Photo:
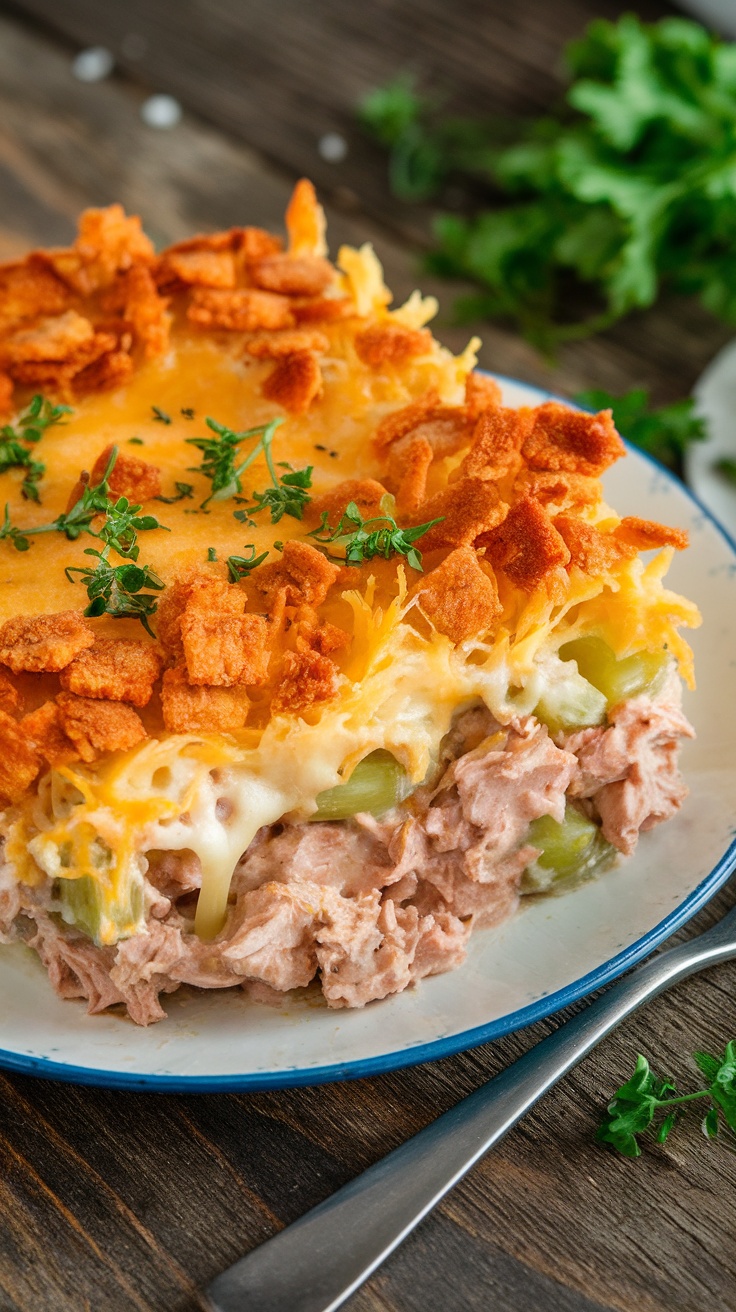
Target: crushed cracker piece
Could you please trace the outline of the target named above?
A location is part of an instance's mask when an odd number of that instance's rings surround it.
[[[285,221],[289,240],[289,254],[293,257],[324,257],[327,250],[325,238],[326,222],[324,211],[317,199],[314,187],[310,180],[303,178],[296,183],[286,211]]]
[[[689,544],[689,536],[687,531],[679,528],[666,526],[655,521],[646,520],[635,516],[623,518],[612,533],[618,542],[632,546],[638,551],[643,551],[660,548],[664,546],[671,546],[678,550],[685,550]]]
[[[315,298],[301,299],[293,298],[290,303],[293,315],[297,323],[327,322],[340,320],[357,315],[355,304],[349,297],[317,297]]]
[[[176,733],[201,732],[206,733],[231,732],[242,728],[246,723],[249,707],[248,697],[243,686],[227,687],[193,686],[188,683],[185,669],[180,665],[164,671],[162,684],[161,699],[165,727],[168,731]]]
[[[15,365],[36,362],[62,362],[68,360],[78,348],[91,342],[94,336],[94,329],[91,321],[74,310],[70,309],[61,314],[43,318],[31,327],[19,328],[0,343],[0,358],[11,370]]]
[[[23,727],[4,711],[0,710],[0,740],[2,744],[0,755],[0,799],[12,803],[20,801],[40,772],[42,763],[39,755],[27,737]]]
[[[431,443],[421,432],[421,428],[399,440],[390,448],[387,472],[387,483],[395,496],[397,512],[402,516],[411,516],[418,510],[426,496],[427,478],[434,456],[434,451]]]
[[[614,427],[611,410],[606,410],[594,415],[583,413],[557,402],[546,402],[534,411],[534,425],[523,446],[523,455],[531,468],[599,476],[616,460],[625,454],[625,445]]]
[[[59,708],[55,701],[48,701],[23,718],[20,725],[29,743],[50,767],[56,768],[72,763],[82,758],[70,739],[63,730]]]
[[[465,406],[469,419],[475,421],[486,408],[502,406],[502,392],[498,383],[492,377],[472,370],[466,378],[465,387]]]
[[[308,352],[324,353],[329,348],[329,339],[317,329],[285,329],[276,331],[263,332],[245,342],[245,352],[255,358],[264,359],[278,359],[299,353]]]
[[[471,546],[480,535],[491,529],[502,520],[506,509],[494,484],[478,478],[464,478],[438,493],[424,502],[413,517],[416,522],[425,522],[439,517],[443,521],[435,525],[417,542],[422,552],[441,547]]]
[[[471,446],[460,467],[460,476],[470,476],[493,480],[499,480],[521,465],[520,451],[523,444],[531,431],[533,423],[533,413],[530,408],[510,409],[499,406],[486,408],[480,415],[474,427]]]
[[[500,603],[495,578],[489,567],[483,568],[474,550],[470,547],[459,547],[450,553],[443,562],[418,582],[414,587],[411,595],[417,597],[422,611],[438,631],[445,634],[456,644],[474,636],[491,632],[501,617],[503,609]]]
[[[543,582],[546,575],[559,566],[567,565],[570,559],[570,551],[542,506],[528,496],[512,506],[503,522],[479,538],[477,546],[486,548],[487,555],[494,567],[502,571],[522,590],[531,592]]]
[[[173,278],[184,284],[208,288],[233,289],[236,284],[236,269],[233,253],[229,250],[192,249],[167,252],[162,258],[159,267],[159,281],[165,284]]]
[[[149,268],[137,265],[120,274],[102,298],[101,304],[106,313],[121,313],[120,331],[129,328],[136,343],[142,346],[146,358],[152,358],[163,353],[168,346],[171,317],[167,311],[168,299],[160,295]]]
[[[396,441],[416,429],[440,404],[439,392],[433,387],[419,398],[408,405],[385,416],[379,425],[374,437],[374,444],[378,452],[384,452]]]
[[[132,703],[139,708],[148,704],[163,666],[163,657],[155,646],[145,641],[130,639],[98,638],[93,645],[82,652],[61,672],[61,688],[80,696]]]
[[[515,501],[529,495],[546,507],[554,507],[560,513],[578,514],[588,507],[597,505],[602,499],[602,486],[599,479],[584,475],[572,473],[523,469],[518,475],[514,484],[513,495]]]
[[[287,651],[284,655],[280,679],[271,705],[274,712],[295,713],[331,699],[336,695],[339,684],[338,669],[330,658],[312,650]]]
[[[411,358],[427,353],[431,349],[432,341],[431,333],[426,329],[413,329],[399,323],[386,319],[368,326],[356,335],[355,348],[360,360],[370,368],[376,370],[388,365],[402,366]]]
[[[300,414],[306,412],[314,399],[321,394],[323,383],[321,369],[316,355],[310,351],[302,351],[281,358],[275,368],[262,385],[262,393],[265,398],[275,402],[291,413]]]
[[[187,311],[188,319],[202,328],[246,332],[286,329],[294,326],[295,318],[289,298],[275,293],[249,289],[239,289],[231,291],[197,288],[194,292]]]
[[[381,502],[388,490],[378,481],[371,479],[347,479],[339,483],[321,496],[313,498],[307,510],[310,518],[318,522],[325,512],[328,517],[328,523],[333,529],[344,513],[349,503],[354,502],[364,519],[372,518],[380,513]]]
[[[57,273],[79,293],[86,296],[108,287],[119,273],[137,264],[152,265],[155,258],[154,248],[149,238],[143,233],[139,216],[126,216],[121,204],[114,204],[102,209],[86,209],[80,218],[77,238],[71,251],[49,252],[49,259]]]
[[[247,266],[254,286],[265,290],[289,295],[306,296],[311,297],[320,295],[335,280],[335,272],[331,264],[323,258],[316,256],[303,256],[297,257],[284,254],[256,260]]]
[[[239,612],[234,606],[225,608],[221,602],[217,610],[190,602],[181,618],[181,634],[188,681],[195,686],[229,687],[238,684],[258,685],[265,680],[268,666],[267,633],[266,621],[262,616],[243,613],[246,597],[241,591],[232,587],[232,601],[239,604]]]
[[[133,504],[141,504],[161,494],[161,482],[160,469],[148,462],[118,450],[118,454],[109,478],[109,490],[113,497],[125,497]],[[91,471],[90,481],[93,487],[102,480],[114,446],[110,443],[97,457]]]
[[[7,714],[14,715],[20,711],[22,704],[22,699],[18,690],[11,680],[4,672],[0,671],[0,709]]]
[[[322,604],[339,573],[339,567],[325,557],[319,550],[307,543],[294,540],[285,542],[283,553],[278,561],[260,566],[252,575],[252,581],[256,588],[271,604],[281,590],[285,589],[285,604],[290,605],[307,605],[315,607]]]
[[[36,616],[18,616],[4,623],[0,629],[0,662],[6,665],[14,672],[55,672],[63,670],[80,652],[93,645],[94,634],[86,619],[78,612],[67,611]]]
[[[592,577],[599,577],[613,569],[624,559],[634,557],[637,549],[617,540],[614,534],[603,533],[595,527],[575,517],[567,515],[558,515],[553,521],[555,528],[561,535],[570,553],[570,560],[568,568],[575,567]]]
[[[110,752],[128,750],[147,737],[146,731],[140,718],[131,707],[123,703],[76,696],[68,692],[62,692],[56,697],[61,729],[71,741],[83,761],[91,762]]]
[[[5,332],[30,319],[37,319],[40,315],[57,316],[69,308],[70,289],[52,270],[44,253],[31,253],[24,261],[0,264],[0,331]]]

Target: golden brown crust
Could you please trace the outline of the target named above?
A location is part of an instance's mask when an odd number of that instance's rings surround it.
[[[275,402],[291,413],[299,414],[305,412],[322,391],[322,376],[319,363],[315,354],[309,351],[303,351],[281,358],[262,386],[263,397]]]
[[[396,441],[416,429],[439,405],[439,392],[434,387],[408,405],[390,413],[383,418],[378,427],[374,436],[374,444],[378,452],[384,452]]]
[[[289,253],[293,256],[318,256],[324,254],[325,215],[319,204],[314,187],[309,179],[303,178],[296,183],[287,208],[285,218],[289,241]]]
[[[0,742],[2,746],[0,753],[0,800],[11,803],[19,801],[30,788],[39,774],[42,764],[40,756],[29,740],[21,724],[17,723],[11,716],[0,710]]]
[[[481,479],[464,478],[424,502],[414,517],[416,522],[425,522],[437,518],[443,520],[433,527],[419,540],[418,545],[423,552],[442,547],[472,546],[481,535],[491,529],[503,519],[506,509],[494,484]]]
[[[54,701],[48,701],[22,719],[20,726],[32,747],[50,767],[55,768],[70,764],[81,759],[78,751],[63,729],[59,707]]]
[[[499,407],[502,403],[502,393],[499,385],[492,377],[474,371],[467,375],[465,386],[465,407],[470,420],[475,421],[486,408],[493,407]]]
[[[70,740],[83,762],[93,762],[108,753],[130,749],[147,737],[146,731],[138,715],[131,707],[120,702],[107,701],[77,696],[67,692],[61,692],[56,699],[61,729]]]
[[[437,630],[445,634],[456,644],[479,634],[488,634],[495,628],[502,615],[495,578],[489,567],[483,569],[474,550],[469,547],[460,547],[451,552],[440,565],[412,588],[412,595],[417,597],[422,610]]]
[[[22,699],[18,690],[12,681],[4,672],[0,671],[0,709],[7,714],[14,715],[20,712],[22,705]]]
[[[250,289],[239,289],[231,291],[198,288],[194,292],[187,311],[188,319],[202,328],[246,332],[265,330],[272,331],[294,327],[296,319],[288,297],[274,293]]]
[[[624,518],[614,530],[614,536],[618,542],[629,545],[639,550],[648,550],[671,546],[678,550],[685,550],[689,544],[689,536],[687,531],[679,528],[666,526],[660,523],[632,516]]]
[[[93,645],[78,655],[61,673],[60,680],[63,689],[81,696],[130,703],[140,708],[150,702],[154,686],[163,668],[163,656],[154,644],[139,640],[98,638]]]
[[[610,409],[594,415],[576,411],[558,402],[547,402],[535,410],[533,428],[523,445],[523,455],[531,468],[582,474],[597,477],[616,460],[625,454],[625,447],[615,428]]]
[[[570,515],[558,515],[553,522],[555,527],[562,537],[570,553],[569,569],[575,567],[593,577],[599,577],[611,571],[624,559],[633,557],[636,553],[635,549],[619,541],[611,534],[604,534],[595,527]]]
[[[562,537],[539,502],[528,496],[512,506],[503,522],[480,538],[478,545],[485,547],[487,556],[496,569],[501,570],[522,590],[530,592],[543,583],[546,576],[559,567],[569,564],[570,553]]]
[[[477,419],[472,435],[471,446],[460,467],[461,476],[498,480],[519,467],[521,447],[531,431],[533,423],[533,413],[527,406],[516,410],[498,406],[486,408]]]
[[[161,479],[160,470],[152,464],[123,452],[119,451],[108,481],[110,492],[115,497],[125,497],[133,504],[140,504],[161,495]],[[90,474],[90,482],[93,487],[102,481],[113,449],[112,444],[104,448],[95,461]],[[76,504],[77,497],[71,504]]]
[[[513,500],[531,496],[546,507],[554,507],[561,513],[579,514],[588,507],[597,505],[602,499],[602,486],[599,479],[581,474],[523,469],[516,478],[513,489]]]
[[[309,507],[309,519],[318,521],[325,512],[328,517],[328,524],[335,528],[350,502],[354,502],[364,519],[372,518],[380,513],[381,501],[387,493],[387,488],[374,479],[349,479],[341,482],[329,491],[313,499]]]
[[[94,634],[86,619],[78,612],[66,611],[38,616],[18,616],[6,622],[0,629],[0,662],[8,666],[14,673],[26,672],[56,672],[62,670],[81,652],[94,644]]]
[[[400,516],[413,516],[426,498],[427,478],[434,456],[433,446],[422,433],[421,428],[394,443],[390,449],[387,471],[387,481],[395,496],[397,511]]]
[[[387,319],[368,326],[355,336],[355,349],[361,361],[374,371],[387,366],[400,366],[412,358],[427,353],[432,347],[432,338],[428,329],[414,329]]]
[[[163,255],[159,265],[158,278],[165,285],[175,279],[187,285],[210,288],[233,289],[236,283],[236,267],[233,253],[229,250],[195,249],[169,251]]]
[[[6,332],[26,321],[36,319],[39,315],[59,315],[69,307],[71,296],[69,288],[54,272],[43,255],[32,253],[24,261],[0,265],[0,332]]]
[[[184,667],[178,666],[164,672],[161,695],[164,723],[167,730],[175,733],[202,732],[206,733],[235,731],[242,728],[246,723],[249,707],[247,695],[243,687],[198,687],[189,685]]]
[[[220,607],[214,610],[202,605],[187,605],[181,620],[181,633],[188,680],[194,686],[229,687],[238,684],[258,685],[265,680],[268,665],[267,626],[263,616],[244,613],[245,596],[241,593],[231,599],[239,602],[240,609]]]

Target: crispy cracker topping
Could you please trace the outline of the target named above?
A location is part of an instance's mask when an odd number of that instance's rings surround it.
[[[126,497],[134,504],[139,504],[161,495],[161,481],[160,470],[152,464],[123,452],[119,451],[108,481],[110,492],[113,497]],[[113,448],[112,444],[104,448],[95,461],[90,476],[92,487],[101,482],[108,464]]]
[[[274,293],[249,289],[240,289],[232,291],[196,288],[187,311],[187,316],[190,321],[205,329],[219,329],[231,331],[251,332],[263,330],[270,331],[292,328],[295,323],[295,316],[288,297]]]
[[[32,785],[40,772],[42,763],[40,757],[20,724],[4,711],[0,710],[0,740],[2,744],[0,755],[0,800],[13,803],[19,801]]]
[[[472,547],[460,547],[451,552],[441,564],[415,585],[411,594],[417,597],[423,612],[436,628],[457,644],[479,634],[489,634],[503,615],[495,580],[490,567],[482,568]]]
[[[592,577],[607,573],[618,565],[622,559],[634,557],[636,550],[617,540],[614,535],[602,533],[595,527],[569,515],[558,515],[553,522],[555,527],[562,537],[570,553],[569,568],[575,567]]]
[[[335,274],[332,265],[325,259],[315,256],[305,256],[277,255],[264,259],[260,259],[249,265],[249,273],[255,286],[264,290],[290,295],[313,297],[321,295],[334,280]]]
[[[130,749],[147,736],[144,726],[136,712],[129,706],[122,703],[77,696],[68,692],[61,692],[56,699],[62,731],[70,740],[83,761],[91,762],[108,753]]]
[[[177,666],[164,672],[161,693],[161,700],[165,727],[168,731],[176,733],[199,732],[210,733],[235,731],[242,728],[246,723],[249,707],[248,697],[243,687],[201,687],[189,685],[184,667]]]
[[[666,526],[655,521],[644,520],[638,517],[625,517],[614,530],[614,535],[618,542],[629,545],[639,550],[647,550],[670,546],[678,550],[685,550],[689,544],[689,536],[686,530]]]
[[[141,707],[149,702],[163,666],[163,656],[153,644],[138,640],[98,638],[91,647],[82,652],[62,671],[60,680],[62,688],[83,697],[125,702]]]
[[[72,741],[63,730],[60,710],[55,701],[48,701],[22,719],[20,725],[30,744],[49,766],[57,768],[80,760],[80,755]]]
[[[297,606],[306,605],[317,607],[325,601],[328,591],[338,577],[339,567],[329,560],[318,550],[306,542],[292,541],[285,542],[281,559],[270,564],[263,565],[253,573],[252,582],[257,590],[270,604],[281,590],[285,590],[285,604]]]
[[[460,467],[461,476],[498,480],[518,468],[521,464],[520,449],[532,429],[533,413],[527,406],[516,410],[499,406],[486,408],[480,415],[474,427],[471,446]]]
[[[275,402],[291,413],[298,414],[305,412],[322,391],[322,376],[319,363],[315,354],[310,351],[302,351],[282,357],[262,386],[263,397]]]
[[[400,366],[413,357],[424,354],[431,349],[432,339],[428,329],[413,329],[387,319],[367,327],[357,334],[355,340],[355,349],[360,359],[371,369],[377,370],[387,365]]]
[[[245,342],[245,352],[256,358],[277,359],[304,352],[324,353],[329,348],[329,339],[317,329],[286,329],[261,333]]]
[[[420,544],[422,551],[429,551],[441,547],[472,546],[478,538],[496,525],[503,519],[506,509],[494,484],[478,478],[465,478],[425,501],[414,517],[417,523],[441,517],[443,521],[431,528],[422,538]]]
[[[523,454],[531,468],[576,473],[597,477],[616,460],[625,454],[625,447],[614,426],[610,409],[591,415],[575,411],[559,402],[547,402],[534,411],[534,425],[523,446]]]
[[[328,700],[335,696],[338,688],[338,670],[331,658],[312,650],[288,651],[284,655],[281,674],[271,706],[275,712],[296,713]]]
[[[543,583],[546,575],[560,566],[568,565],[571,553],[541,504],[528,496],[512,506],[503,522],[481,537],[478,544],[485,547],[488,558],[497,569],[501,570],[522,590],[530,592]]]
[[[94,635],[90,625],[82,615],[72,610],[39,616],[18,616],[6,622],[0,629],[0,662],[6,665],[14,672],[55,672],[63,670],[80,652],[93,645]]]

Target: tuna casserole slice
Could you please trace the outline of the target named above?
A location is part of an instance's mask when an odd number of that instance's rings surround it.
[[[678,628],[698,623],[697,609],[662,585],[673,552],[688,545],[682,530],[619,515],[603,501],[600,476],[625,450],[607,411],[592,417],[551,401],[536,408],[505,409],[496,383],[474,371],[476,341],[456,359],[425,328],[437,305],[416,293],[396,311],[370,246],[326,258],[323,215],[309,183],[301,182],[288,205],[285,240],[252,226],[194,238],[156,254],[140,225],[117,206],[85,212],[72,248],[40,251],[0,269],[0,508],[7,502],[0,528],[0,934],[35,949],[61,997],[84,999],[92,1013],[121,1003],[140,1025],[165,1016],[160,997],[185,985],[282,993],[318,981],[330,1007],[360,1006],[462,963],[470,933],[512,914],[522,895],[567,886],[634,850],[641,832],[674,815],[686,791],[677,767],[678,740],[693,733],[680,708],[680,678],[692,683],[691,654]]]

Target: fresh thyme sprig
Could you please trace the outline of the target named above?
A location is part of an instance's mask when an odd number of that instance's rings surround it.
[[[8,424],[0,428],[0,474],[12,468],[21,468],[26,470],[21,486],[21,493],[25,499],[40,502],[38,485],[45,472],[45,463],[35,460],[27,444],[36,445],[49,427],[63,422],[65,416],[74,412],[70,406],[54,405],[40,394],[35,394],[27,408],[19,415],[14,425]]]
[[[153,414],[154,421],[157,421],[169,426],[172,422],[171,416],[161,408],[153,404],[151,407]]]
[[[149,566],[140,566],[130,560],[120,565],[111,565],[108,558],[109,546],[105,546],[101,551],[91,548],[85,549],[85,553],[97,559],[95,567],[67,567],[65,573],[70,582],[81,581],[86,585],[89,603],[84,612],[85,616],[96,617],[107,614],[114,618],[137,618],[149,634],[155,637],[149,622],[150,616],[156,612],[158,601],[154,593],[163,590],[165,584]]]
[[[251,572],[265,560],[269,553],[266,551],[257,556],[255,545],[247,544],[244,549],[246,554],[242,556],[231,555],[227,559],[227,565],[230,577],[232,582],[237,582],[249,576]]]
[[[657,1142],[664,1143],[679,1117],[681,1108],[690,1102],[706,1098],[711,1102],[701,1125],[708,1139],[717,1138],[722,1120],[731,1132],[736,1132],[736,1043],[730,1040],[720,1058],[703,1052],[694,1053],[694,1060],[708,1082],[708,1088],[686,1095],[679,1095],[672,1080],[659,1078],[652,1072],[646,1059],[639,1054],[634,1075],[616,1091],[596,1135],[600,1142],[608,1143],[625,1156],[633,1158],[640,1156],[641,1152],[637,1136],[653,1128]]]
[[[262,451],[270,464],[270,444],[277,427],[284,421],[281,417],[276,417],[267,424],[254,427],[248,430],[237,432],[207,416],[206,423],[215,436],[186,439],[187,443],[195,446],[202,452],[203,460],[199,466],[190,468],[192,472],[200,473],[211,481],[212,489],[200,508],[205,509],[211,500],[225,500],[242,492],[241,476]],[[241,443],[255,437],[261,438],[243,462],[237,463],[238,449]]]
[[[393,516],[394,499],[387,495],[380,502],[381,515],[364,520],[355,502],[350,502],[335,528],[330,529],[327,512],[323,513],[320,526],[309,534],[330,558],[340,560],[349,565],[360,565],[378,555],[388,559],[394,555],[403,555],[414,569],[422,571],[422,554],[413,544],[432,527],[441,522],[444,517],[437,518],[420,525],[401,529]],[[337,552],[326,550],[330,546],[337,548]]]
[[[235,518],[244,523],[253,523],[250,516],[264,510],[270,510],[272,524],[278,523],[285,514],[299,520],[303,518],[304,509],[311,499],[308,492],[312,485],[313,465],[300,470],[294,470],[292,466],[285,462],[279,462],[278,468],[286,469],[287,473],[279,475],[274,470],[266,448],[266,455],[272,479],[272,486],[268,487],[262,492],[253,492],[253,503],[234,513]]]
[[[171,505],[185,499],[192,499],[194,491],[193,485],[183,482],[175,481],[176,494],[169,497],[158,495],[155,500]]]

